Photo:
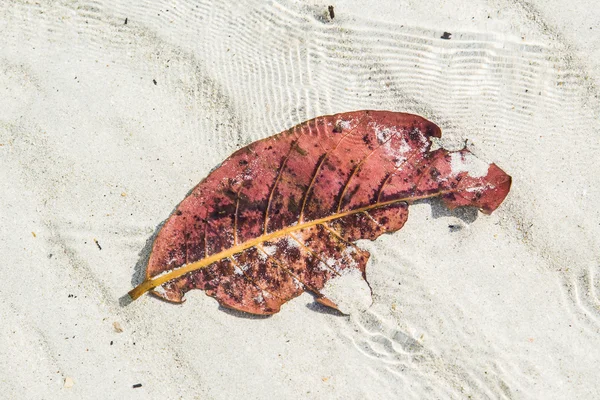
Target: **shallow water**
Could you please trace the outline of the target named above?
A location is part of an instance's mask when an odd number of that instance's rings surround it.
[[[6,398],[113,398],[431,398],[596,398],[600,393],[596,372],[600,358],[600,295],[598,183],[599,118],[598,11],[582,2],[565,10],[553,3],[455,1],[432,7],[408,1],[386,2],[370,7],[349,1],[336,3],[333,21],[324,2],[136,2],[132,5],[111,1],[12,2],[0,19],[0,180],[3,184],[0,217],[4,282],[0,293],[0,340],[0,377]],[[513,177],[513,189],[505,202],[491,217],[467,211],[449,212],[435,202],[412,206],[408,223],[401,231],[361,245],[372,253],[367,272],[375,301],[367,311],[343,317],[314,304],[308,294],[294,300],[271,318],[255,318],[224,310],[202,293],[190,293],[184,306],[174,306],[147,296],[123,308],[118,301],[128,291],[148,239],[186,193],[225,157],[242,146],[319,115],[361,109],[385,109],[419,114],[437,123],[443,131],[442,145],[459,148],[467,141],[472,152],[499,165]],[[62,387],[67,376],[76,383],[70,389]],[[115,320],[124,328],[122,334],[114,331]]]

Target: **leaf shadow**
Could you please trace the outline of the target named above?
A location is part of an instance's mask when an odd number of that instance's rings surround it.
[[[432,218],[436,219],[444,217],[454,217],[459,219],[465,224],[469,225],[476,221],[479,216],[479,210],[475,207],[460,207],[450,210],[444,203],[442,199],[438,198],[430,198],[417,201],[413,204],[429,204],[431,208],[431,214]],[[452,226],[449,226],[452,231],[455,230]]]
[[[139,258],[135,266],[131,281],[132,287],[136,287],[144,281],[145,275],[145,270],[148,263],[153,244],[159,232],[168,219],[168,218],[159,223],[153,233],[148,238],[144,246],[138,254]],[[126,294],[119,298],[119,303],[122,308],[128,305],[133,301],[128,294]]]
[[[272,317],[272,315],[262,315],[252,314],[245,312],[233,309],[219,305],[218,309],[223,312],[232,316],[245,319],[264,320]]]

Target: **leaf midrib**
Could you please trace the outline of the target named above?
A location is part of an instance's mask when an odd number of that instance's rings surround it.
[[[339,213],[334,213],[326,217],[321,218],[291,226],[257,237],[202,259],[162,273],[150,279],[146,278],[142,283],[129,292],[129,296],[134,300],[146,292],[174,279],[178,278],[186,274],[203,268],[263,243],[267,241],[271,241],[282,238],[291,233],[307,228],[348,216],[402,202],[410,202],[435,197],[453,192],[455,190],[445,190],[426,195],[410,197],[380,202],[367,206]]]

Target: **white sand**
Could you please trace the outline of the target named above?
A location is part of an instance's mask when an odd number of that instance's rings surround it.
[[[567,5],[558,1],[385,1],[372,6],[349,1],[334,2],[336,19],[327,19],[327,2],[215,2],[195,1],[157,2],[56,1],[11,1],[0,10],[0,258],[2,266],[0,297],[0,399],[229,399],[475,398],[600,399],[600,226],[600,162],[600,10],[592,0]],[[225,311],[201,292],[191,293],[181,307],[146,296],[126,307],[118,301],[137,281],[153,232],[191,188],[234,149],[318,115],[359,109],[386,109],[421,114],[442,126],[445,145],[461,147],[466,138],[477,156],[496,163],[513,176],[513,188],[506,202],[490,217],[468,211],[449,213],[436,203],[415,205],[403,231],[363,244],[373,254],[367,270],[375,301],[369,309],[344,318],[315,305],[309,294],[293,300],[272,318],[256,319]],[[117,334],[112,323],[118,322],[124,331]],[[445,31],[452,33],[450,40],[439,39]]]

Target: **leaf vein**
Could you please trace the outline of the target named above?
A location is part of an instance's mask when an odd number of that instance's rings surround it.
[[[304,243],[290,233],[289,236],[293,239],[309,252],[312,255],[322,263],[335,274],[339,276],[340,274],[328,265],[315,251],[311,249]]]
[[[258,284],[251,276],[247,274],[235,260],[233,256],[228,258],[236,268],[237,267],[242,273],[247,280],[250,281],[253,285],[264,293],[267,293],[271,295],[280,299],[282,298],[276,294],[273,293],[267,289]]]
[[[389,138],[374,149],[368,154],[364,157],[361,160],[355,167],[352,172],[343,188],[339,196],[337,211],[338,213],[340,212],[344,196],[349,186],[349,185],[353,178],[358,172],[358,171],[370,156],[372,155],[380,149],[391,140],[395,136],[391,135]]]
[[[355,127],[353,128],[338,141],[334,148],[329,150],[324,154],[315,171],[312,177],[310,184],[306,190],[302,205],[299,216],[298,223],[302,223],[306,206],[308,200],[315,181],[320,171],[322,166],[329,155],[337,149],[342,141],[356,131],[357,128],[363,123],[366,118],[365,114],[359,121]]]
[[[279,182],[283,171],[294,147],[298,144],[298,140],[294,140],[291,144],[287,154],[282,163],[279,169],[274,183],[271,189],[266,208],[265,212],[264,223],[263,234],[267,234],[268,216],[270,207],[275,191],[275,189]]]

